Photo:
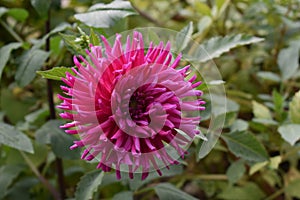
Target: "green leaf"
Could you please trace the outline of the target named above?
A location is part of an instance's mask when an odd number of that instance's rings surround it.
[[[229,187],[217,196],[219,198],[217,199],[232,200],[259,200],[264,199],[265,195],[264,192],[255,184],[250,182],[248,183],[242,187]]]
[[[289,113],[292,123],[295,123],[300,124],[300,89],[294,96],[292,100],[289,105]]]
[[[0,16],[1,18],[3,14],[4,15],[6,12],[7,14],[8,9],[4,7],[0,7]]]
[[[79,154],[79,149],[71,150],[68,148],[72,145],[75,138],[73,136],[66,134],[63,130],[58,127],[64,123],[60,120],[50,120],[39,129],[36,133],[36,141],[40,143],[49,144],[51,144],[52,149],[55,155],[60,158],[69,159],[78,159],[80,155]]]
[[[279,68],[281,72],[282,78],[284,80],[286,80],[292,77],[296,72],[299,66],[299,55],[300,45],[293,45],[293,44],[288,47],[289,48],[282,49],[279,53],[277,61]]]
[[[60,33],[59,34],[63,39],[65,44],[70,52],[76,55],[81,54],[85,54],[84,50],[81,48],[80,44],[75,42],[76,38],[77,37],[73,35],[69,35]]]
[[[159,199],[168,200],[175,200],[173,199],[180,200],[196,200],[196,198],[180,190],[174,186],[168,183],[162,183],[160,184],[159,184],[154,187],[155,191],[159,198]]]
[[[274,104],[275,118],[277,121],[281,122],[285,120],[287,116],[287,112],[284,109],[285,104],[284,97],[284,96],[280,94],[280,93],[275,90],[272,91],[272,96]]]
[[[289,185],[285,188],[285,192],[289,195],[293,197],[295,197],[300,198],[300,189],[299,191],[300,185],[300,179],[295,179],[297,180],[294,180],[288,184]]]
[[[252,175],[257,172],[263,168],[268,165],[269,162],[267,161],[263,161],[265,162],[260,162],[256,163],[250,167],[249,174],[250,175]]]
[[[55,34],[60,32],[66,30],[66,29],[71,27],[71,25],[67,23],[62,23],[60,24],[50,31],[48,34],[44,35],[42,39],[38,40],[38,42],[36,42],[32,48],[33,49],[38,49],[42,47],[45,43],[47,39],[48,38],[53,35],[55,35]]]
[[[176,48],[178,52],[180,52],[187,47],[188,44],[191,39],[193,31],[193,22],[191,22],[186,26],[178,33],[177,32],[176,39]]]
[[[249,174],[250,176],[267,166],[271,169],[273,169],[277,170],[280,163],[281,163],[282,159],[282,157],[280,156],[276,156],[271,158],[270,157],[270,161],[267,161],[256,163],[250,167]]]
[[[48,15],[48,11],[50,7],[51,1],[39,0],[31,0],[31,3],[32,5],[35,9],[39,15],[43,17]]]
[[[278,125],[278,122],[272,119],[258,118],[253,118],[252,121],[256,123],[267,125]]]
[[[112,3],[108,4],[101,4],[103,3],[96,4],[91,7],[87,13],[75,14],[74,17],[78,20],[87,25],[91,27],[100,28],[107,28],[111,27],[118,21],[130,15],[136,14],[135,13],[129,1],[113,1]]]
[[[94,30],[91,28],[90,31],[90,40],[91,44],[93,44],[95,46],[99,46],[101,44],[100,41],[99,36],[95,34]]]
[[[74,74],[74,72],[70,69],[72,68],[64,67],[55,67],[49,70],[43,71],[37,71],[36,73],[42,76],[43,78],[55,80],[60,80],[66,76],[66,74],[64,73],[68,72],[72,74]]]
[[[33,147],[31,142],[29,138],[24,134],[16,129],[12,126],[11,125],[0,122],[0,143],[11,147],[17,149],[31,153],[34,153]]]
[[[18,21],[24,22],[27,18],[29,15],[28,11],[24,9],[20,8],[11,8],[13,9],[9,9],[7,12],[7,14],[14,18]]]
[[[298,124],[286,124],[288,125],[283,125],[278,128],[278,131],[283,139],[287,142],[293,146],[300,138],[300,125]]]
[[[224,11],[226,9],[230,2],[230,0],[216,0],[216,6],[218,10],[218,15],[220,16]]]
[[[125,192],[121,192],[113,196],[112,200],[133,200],[133,192],[129,191],[123,191]]]
[[[281,81],[280,75],[279,77],[277,74],[276,74],[272,72],[265,71],[261,71],[257,73],[257,76],[265,80],[274,81],[272,82],[277,82],[277,83]]]
[[[16,80],[21,87],[23,87],[27,85],[34,79],[36,74],[35,72],[41,68],[49,56],[51,54],[42,50],[36,49],[32,49],[28,51],[20,58],[19,64],[15,77]]]
[[[171,165],[168,170],[167,168],[161,169],[162,175],[163,176],[159,176],[156,171],[154,171],[150,172],[148,177],[147,178],[147,179],[141,181],[141,173],[137,173],[135,174],[133,179],[129,179],[128,182],[129,180],[130,189],[132,190],[136,190],[142,186],[150,182],[155,179],[162,177],[170,177],[172,176],[181,174],[183,172],[183,168],[182,165]],[[122,174],[122,178],[124,177],[128,177],[128,174]]]
[[[224,134],[221,136],[225,141],[230,151],[238,157],[240,157],[246,160],[258,162],[260,162],[264,161],[268,159],[268,155],[264,147],[255,137],[255,136],[249,133],[245,132],[233,132],[228,134]]]
[[[103,172],[99,170],[95,170],[95,171],[90,172],[80,178],[80,182],[78,183],[77,188],[75,194],[75,199],[82,200],[88,200],[92,198],[94,192],[97,191],[99,185],[101,184],[103,176],[104,176],[104,172]]]
[[[2,72],[4,68],[5,67],[7,62],[9,59],[11,52],[12,51],[15,49],[16,49],[22,46],[22,43],[9,43],[9,44],[2,47],[1,46],[0,53],[0,81],[1,81]]]
[[[221,37],[216,37],[212,38],[205,42],[197,48],[193,55],[186,55],[189,61],[205,62],[211,59],[219,57],[219,56],[233,48],[238,47],[236,46],[246,45],[263,41],[263,39],[262,38],[246,35],[245,35],[240,34],[236,35]]]
[[[39,184],[39,180],[37,178],[33,178],[29,177],[30,178],[25,178],[20,180],[14,184],[12,188],[10,188],[7,194],[7,199],[14,200],[20,200],[18,199],[27,200],[32,200],[32,195],[29,191],[38,184]]]
[[[6,195],[8,188],[16,177],[18,176],[23,169],[24,168],[19,165],[15,165],[16,164],[12,165],[6,165],[1,167],[0,170],[0,199],[2,199]]]
[[[270,111],[267,107],[262,104],[259,103],[255,101],[252,101],[253,111],[255,118],[262,119],[272,119],[272,116]]]
[[[231,130],[231,132],[239,131],[243,131],[247,130],[249,126],[248,122],[245,121],[240,119],[239,119],[235,120],[235,121],[230,128]]]
[[[198,29],[197,35],[201,35],[201,34],[205,33],[212,24],[213,21],[211,17],[207,16],[203,16],[200,20],[197,25],[197,29]]]
[[[239,160],[235,162],[230,165],[226,172],[226,174],[228,178],[230,183],[233,184],[235,183],[245,174],[246,170],[246,169],[242,160]]]
[[[12,124],[15,124],[22,120],[23,120],[25,115],[28,114],[28,110],[32,107],[35,102],[36,104],[36,99],[34,98],[23,98],[20,101],[20,97],[13,92],[18,91],[22,91],[22,89],[15,87],[10,89],[3,87],[2,86],[0,98],[1,104],[1,110],[5,112],[5,115],[9,120]]]
[[[196,1],[194,7],[195,5],[195,9],[199,12],[204,15],[211,15],[211,11],[210,7],[206,4],[202,2],[198,1]]]

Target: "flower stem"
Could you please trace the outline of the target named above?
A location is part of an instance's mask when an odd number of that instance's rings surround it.
[[[216,181],[217,180],[224,181],[228,180],[228,179],[227,175],[223,174],[184,174],[180,175],[174,177],[175,180],[183,178],[187,180],[204,180],[208,181],[212,180]]]
[[[14,39],[21,43],[22,43],[24,42],[22,38],[9,26],[2,20],[0,20],[0,24],[12,35]]]
[[[64,199],[65,195],[64,177],[63,168],[63,163],[62,159],[56,157],[55,161],[56,165],[56,169],[58,178],[58,184],[61,198]],[[50,119],[56,119],[55,107],[53,97],[53,92],[52,81],[48,79],[47,80],[47,88],[48,102],[50,114]],[[51,9],[49,9],[48,12],[48,18],[45,24],[45,34],[48,34],[50,31],[50,25]],[[45,49],[47,51],[51,50],[50,49],[50,38],[49,36],[46,40]],[[45,68],[49,69],[52,67],[48,66]]]
[[[46,180],[48,179],[45,179],[34,165],[24,152],[20,151],[19,151],[22,156],[27,164],[30,168],[32,171],[42,183],[50,192],[54,198],[55,199],[60,200],[61,198],[60,199],[60,195],[56,189]]]
[[[132,0],[130,1],[132,6],[142,17],[158,26],[163,27],[164,25],[159,21],[155,19],[147,13],[141,10],[135,5],[134,5]]]

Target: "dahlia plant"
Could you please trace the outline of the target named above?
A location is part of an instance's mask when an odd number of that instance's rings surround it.
[[[174,164],[178,164],[178,157],[183,158],[187,148],[195,136],[199,134],[198,125],[200,121],[199,111],[203,110],[204,101],[200,97],[203,92],[196,89],[201,83],[196,81],[197,76],[190,73],[190,66],[179,67],[182,56],[180,54],[174,59],[170,43],[165,44],[161,42],[156,46],[152,43],[145,48],[142,34],[134,31],[132,39],[129,35],[124,46],[121,41],[122,36],[117,34],[113,45],[111,46],[105,37],[101,36],[103,46],[96,46],[90,45],[89,50],[86,50],[87,57],[79,56],[79,60],[75,55],[74,62],[77,68],[72,68],[74,74],[67,73],[63,81],[66,85],[60,86],[66,96],[58,95],[62,102],[58,107],[65,111],[59,115],[63,118],[72,121],[60,127],[70,134],[77,134],[81,137],[69,149],[84,148],[81,158],[89,161],[97,159],[99,163],[97,167],[106,172],[115,169],[117,178],[121,179],[121,171],[127,171],[132,179],[135,172],[142,172],[142,179],[146,178],[153,168],[161,176],[161,168]]]

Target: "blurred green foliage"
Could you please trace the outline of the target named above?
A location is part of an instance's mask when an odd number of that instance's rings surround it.
[[[0,84],[0,199],[54,199],[56,194],[50,190],[58,188],[56,166],[58,157],[63,160],[65,198],[72,199],[225,199],[231,200],[294,199],[300,198],[300,142],[300,77],[299,62],[300,40],[300,1],[296,0],[158,0],[151,1],[134,0],[110,4],[105,8],[97,3],[110,3],[110,1],[92,0],[54,0],[50,1],[36,0],[0,0]],[[138,27],[155,26],[181,31],[176,40],[176,48],[183,52],[186,47],[186,38],[191,37],[209,52],[221,73],[224,81],[216,80],[215,84],[225,84],[227,99],[227,112],[218,114],[226,117],[223,132],[214,149],[205,157],[200,159],[199,149],[202,144],[202,140],[196,140],[190,148],[188,157],[178,166],[174,166],[169,170],[164,170],[162,178],[154,173],[141,182],[138,174],[133,180],[127,178],[117,181],[114,174],[94,171],[96,163],[88,163],[79,159],[79,152],[69,150],[69,146],[75,137],[66,135],[59,127],[61,120],[50,120],[47,96],[47,83],[42,77],[58,80],[72,65],[72,54],[81,54],[86,43],[76,42],[76,38],[82,38],[83,32],[87,33],[88,41],[99,45],[98,34],[108,36]],[[200,125],[205,134],[211,115],[208,101],[207,110]],[[205,66],[210,58],[193,54],[189,61],[198,60]],[[54,94],[59,92],[59,80],[53,83]],[[46,21],[50,22],[50,33],[45,32]],[[50,50],[44,47],[49,38]],[[55,94],[54,102],[59,104]]]

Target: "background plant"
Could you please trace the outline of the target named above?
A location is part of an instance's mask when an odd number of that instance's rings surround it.
[[[58,199],[63,196],[70,199],[164,199],[168,198],[195,199],[295,199],[300,197],[299,150],[300,127],[299,58],[300,41],[299,34],[300,2],[295,0],[280,1],[272,0],[253,0],[249,1],[221,0],[198,1],[194,0],[171,0],[149,1],[135,0],[104,6],[98,3],[110,3],[110,1],[82,0],[78,1],[53,1],[33,0],[17,1],[1,0],[0,5],[0,73],[1,77],[0,134],[0,199]],[[89,43],[99,44],[98,35],[110,36],[115,33],[146,26],[156,26],[176,30],[181,33],[177,39],[177,47],[185,53],[185,40],[190,37],[202,45],[213,58],[222,75],[227,96],[227,112],[218,114],[226,117],[222,136],[213,150],[203,159],[200,152],[201,140],[196,140],[189,150],[189,155],[182,165],[172,167],[164,172],[163,178],[153,174],[144,182],[138,176],[133,180],[124,179],[117,181],[114,173],[110,174],[95,170],[95,164],[79,160],[79,151],[69,151],[68,147],[74,139],[58,128],[62,121],[55,119],[58,113],[54,106],[58,101],[55,94],[59,92],[59,80],[72,65],[72,55],[82,53]],[[225,106],[214,97],[212,102],[207,103],[208,112],[202,114],[205,120],[201,124],[204,134],[211,115],[209,105]],[[202,66],[206,66],[209,58],[198,53],[190,54],[190,61],[200,60]],[[213,84],[224,84],[221,80]]]

